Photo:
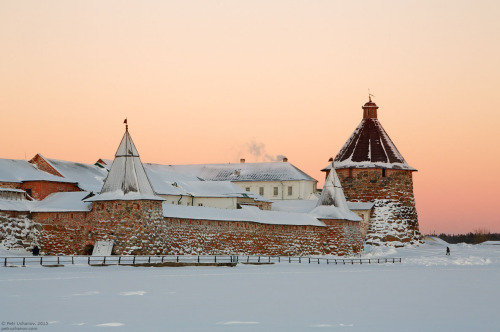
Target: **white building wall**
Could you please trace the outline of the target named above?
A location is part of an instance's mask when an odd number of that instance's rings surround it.
[[[316,189],[316,181],[298,180],[296,181],[255,181],[233,182],[234,183],[246,191],[249,191],[253,193],[258,194],[270,200],[286,200],[309,199],[312,193],[314,193]],[[291,192],[291,196],[289,193],[289,187],[292,187]],[[260,188],[261,188],[263,188],[263,195]],[[275,190],[277,187],[277,193]]]
[[[190,196],[170,195],[159,195],[164,198],[168,204],[188,206],[201,206],[217,208],[230,209],[237,209],[237,197],[194,197]]]

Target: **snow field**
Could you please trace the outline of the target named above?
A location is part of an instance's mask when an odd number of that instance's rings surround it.
[[[0,322],[50,322],[47,326],[37,327],[39,331],[318,331],[500,331],[500,323],[498,318],[500,291],[500,246],[449,245],[452,253],[450,257],[444,256],[446,244],[428,243],[417,248],[369,248],[363,257],[403,257],[403,264],[358,265],[292,264],[286,263],[260,266],[242,265],[233,268],[215,267],[156,268],[119,266],[91,267],[84,265],[68,265],[63,268],[47,268],[36,266],[13,268],[0,268]]]

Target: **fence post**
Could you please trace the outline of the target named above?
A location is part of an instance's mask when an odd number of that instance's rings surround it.
[[[318,264],[320,264],[320,258],[318,258]]]
[[[261,256],[258,256],[258,263],[260,263]]]
[[[4,266],[7,266],[7,257],[5,257],[4,260]]]
[[[133,265],[135,265],[135,261],[136,257],[134,254],[133,259]]]
[[[121,263],[121,256],[119,256],[118,263],[119,266]]]
[[[88,265],[90,265],[90,256],[88,256]]]
[[[309,256],[308,261],[309,265],[311,262],[311,258]]]
[[[106,256],[104,256],[103,262],[103,266],[106,262]]]
[[[72,265],[74,265],[74,256],[72,256]]]
[[[271,261],[271,256],[269,256],[269,264]]]
[[[215,264],[217,261],[217,256],[215,254],[214,259],[215,257]]]
[[[151,256],[148,256],[148,263],[151,263]]]
[[[278,261],[280,264],[280,260],[281,256],[278,256]]]
[[[23,266],[25,266],[25,258],[23,256]]]
[[[289,263],[291,263],[291,257],[289,255]]]
[[[301,257],[299,255],[299,263],[301,263]]]
[[[198,254],[197,259],[198,263],[200,263],[200,256]]]

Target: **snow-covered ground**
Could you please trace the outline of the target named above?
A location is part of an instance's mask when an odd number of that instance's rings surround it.
[[[298,331],[500,331],[500,246],[449,245],[452,256],[445,256],[446,244],[439,241],[429,241],[418,248],[369,248],[363,258],[390,257],[403,257],[403,264],[359,265],[340,265],[284,263],[271,265],[239,265],[235,267],[208,267],[156,268],[119,266],[91,267],[84,265],[67,265],[62,268],[48,268],[35,265],[15,268],[0,267],[0,329],[9,327],[8,322],[42,323],[36,331]],[[0,256],[13,253],[0,250]]]

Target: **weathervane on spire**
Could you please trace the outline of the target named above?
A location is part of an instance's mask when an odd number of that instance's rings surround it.
[[[123,123],[126,124],[126,131],[128,131],[128,123],[127,118],[126,118]]]
[[[375,97],[372,93],[371,95],[370,89],[368,89],[369,95],[369,102],[372,102],[371,98],[372,96]]]

